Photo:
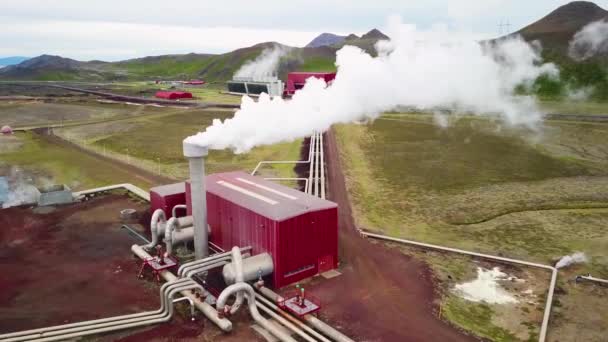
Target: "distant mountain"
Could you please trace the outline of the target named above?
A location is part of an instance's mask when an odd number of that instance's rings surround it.
[[[567,52],[569,43],[575,34],[585,26],[590,23],[601,19],[608,18],[608,12],[594,3],[586,1],[574,1],[558,8],[546,16],[514,33],[520,35],[527,41],[537,40],[541,42],[544,50],[553,53],[563,55]]]
[[[13,65],[18,64],[28,59],[28,57],[16,56],[10,56],[12,57],[8,57],[0,58],[0,67],[5,66]]]
[[[389,39],[389,37],[377,29],[374,28],[362,36],[361,35],[361,39],[369,39],[384,40]]]
[[[246,62],[257,57],[263,50],[279,44],[275,42],[267,42],[221,54],[201,54],[193,53],[144,57],[116,62],[89,61],[85,62],[59,56],[43,55],[24,61],[19,64],[0,68],[0,80],[49,80],[72,81],[100,81],[145,80],[205,79],[210,84],[224,82],[232,78],[233,74]],[[288,55],[282,57],[279,67],[279,76],[284,78],[288,71],[336,71],[335,56],[337,50],[346,44],[358,46],[370,53],[374,53],[374,45],[380,39],[386,39],[386,35],[375,29],[360,37],[353,34],[346,37],[335,35],[329,33],[315,38],[311,44],[320,46],[302,48],[290,47]],[[332,39],[339,42],[328,45]]]
[[[364,50],[373,55],[377,54],[376,53],[375,46],[379,40],[384,40],[389,39],[389,37],[377,29],[374,28],[360,37],[353,34],[348,36],[341,42],[332,46],[339,49],[345,45],[351,45],[359,47]]]
[[[330,33],[322,33],[304,47],[311,48],[319,47],[324,46],[329,46],[340,43],[341,42],[345,40],[346,36],[341,36]]]
[[[42,55],[16,65],[0,68],[0,79],[9,80],[49,80],[72,81],[80,80],[93,81],[145,80],[166,79],[170,80],[204,78],[208,83],[221,82],[231,79],[234,73],[247,61],[255,58],[265,49],[279,43],[269,42],[235,50],[224,54],[189,54],[152,56],[116,62],[108,62],[94,61],[84,62],[58,56]],[[289,71],[335,71],[335,56],[336,48],[323,46],[315,48],[291,48],[289,54],[282,59],[278,72],[283,76]]]

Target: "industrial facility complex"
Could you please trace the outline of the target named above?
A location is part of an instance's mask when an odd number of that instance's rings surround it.
[[[322,308],[322,302],[299,283],[317,275],[330,278],[340,274],[334,270],[338,267],[338,206],[325,199],[325,177],[322,134],[315,134],[310,138],[309,157],[309,177],[302,179],[303,191],[293,189],[245,172],[230,172],[205,175],[204,159],[208,152],[204,147],[184,143],[184,154],[190,164],[190,179],[184,182],[154,187],[148,192],[129,184],[121,184],[72,193],[68,186],[60,185],[37,190],[36,201],[24,204],[38,207],[53,206],[70,206],[72,202],[96,203],[95,197],[116,190],[125,191],[149,203],[149,215],[130,208],[119,210],[124,229],[146,243],[132,245],[130,251],[139,259],[137,277],[162,284],[159,289],[161,305],[158,310],[50,326],[14,332],[0,335],[0,341],[57,341],[130,329],[170,321],[175,314],[174,303],[183,302],[190,305],[192,318],[198,310],[222,331],[229,332],[233,330],[231,319],[241,307],[248,312],[259,327],[280,341],[353,341],[347,336],[315,316]],[[148,232],[140,232],[128,225],[142,215],[150,218]],[[281,291],[295,287],[296,291]]]

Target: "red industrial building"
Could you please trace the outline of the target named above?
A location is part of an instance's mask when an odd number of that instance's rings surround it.
[[[267,253],[273,257],[274,271],[268,279],[276,289],[337,267],[338,259],[338,231],[337,204],[242,172],[229,172],[207,175],[206,180],[207,222],[211,229],[209,241],[225,250],[230,250],[233,246],[252,247],[252,255]],[[153,188],[150,193],[152,211],[161,208],[170,218],[172,206],[186,203],[188,216],[192,214],[190,195],[190,181],[186,182]]]
[[[178,99],[186,99],[193,98],[192,93],[188,92],[174,91],[158,91],[155,95],[155,97],[163,99],[177,100]]]
[[[177,205],[186,203],[185,182],[171,184],[154,187],[150,189],[150,199],[151,213],[158,209],[163,209],[167,219],[172,216],[172,209]],[[179,214],[183,214],[183,212],[179,212]]]
[[[191,80],[189,81],[185,81],[184,84],[189,85],[204,85],[206,82],[202,80]]]
[[[336,73],[332,72],[289,72],[287,78],[286,86],[285,90],[284,95],[288,96],[292,96],[296,91],[303,88],[305,83],[308,78],[312,77],[322,79],[327,83],[331,82],[336,78]]]

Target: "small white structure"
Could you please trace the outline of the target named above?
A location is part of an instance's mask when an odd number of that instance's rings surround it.
[[[258,96],[262,93],[266,93],[272,97],[282,96],[284,91],[284,83],[275,76],[265,76],[261,77],[235,77],[227,83],[228,92],[232,94],[255,96]]]

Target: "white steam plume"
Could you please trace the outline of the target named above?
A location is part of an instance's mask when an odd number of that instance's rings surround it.
[[[559,269],[570,265],[576,263],[582,263],[587,262],[587,258],[585,254],[582,252],[576,252],[576,253],[562,257],[556,264],[555,267]]]
[[[256,146],[291,140],[309,135],[314,131],[325,131],[333,124],[375,119],[383,112],[406,106],[427,110],[439,108],[476,113],[480,115],[498,115],[510,124],[522,124],[532,127],[542,118],[533,98],[513,95],[513,89],[520,84],[531,84],[534,79],[543,73],[557,75],[557,69],[553,64],[541,64],[539,50],[518,38],[501,42],[492,47],[481,45],[469,37],[448,32],[420,32],[413,26],[403,24],[397,17],[389,21],[389,40],[377,44],[378,56],[373,57],[359,48],[347,45],[337,52],[336,64],[338,68],[337,78],[328,86],[321,80],[311,78],[301,90],[289,101],[278,98],[271,99],[263,93],[257,103],[247,97],[243,98],[241,108],[233,117],[224,121],[216,120],[202,133],[186,138],[186,142],[217,149],[231,148],[237,153],[245,152]]]
[[[274,45],[273,47],[264,49],[258,57],[253,60],[249,60],[239,68],[233,77],[261,78],[262,77],[275,76],[277,71],[280,60],[280,58],[289,52],[290,48],[280,45]]]
[[[608,53],[608,21],[604,20],[600,20],[589,24],[575,34],[569,45],[569,53],[570,57],[576,60],[581,61],[602,53]]]

